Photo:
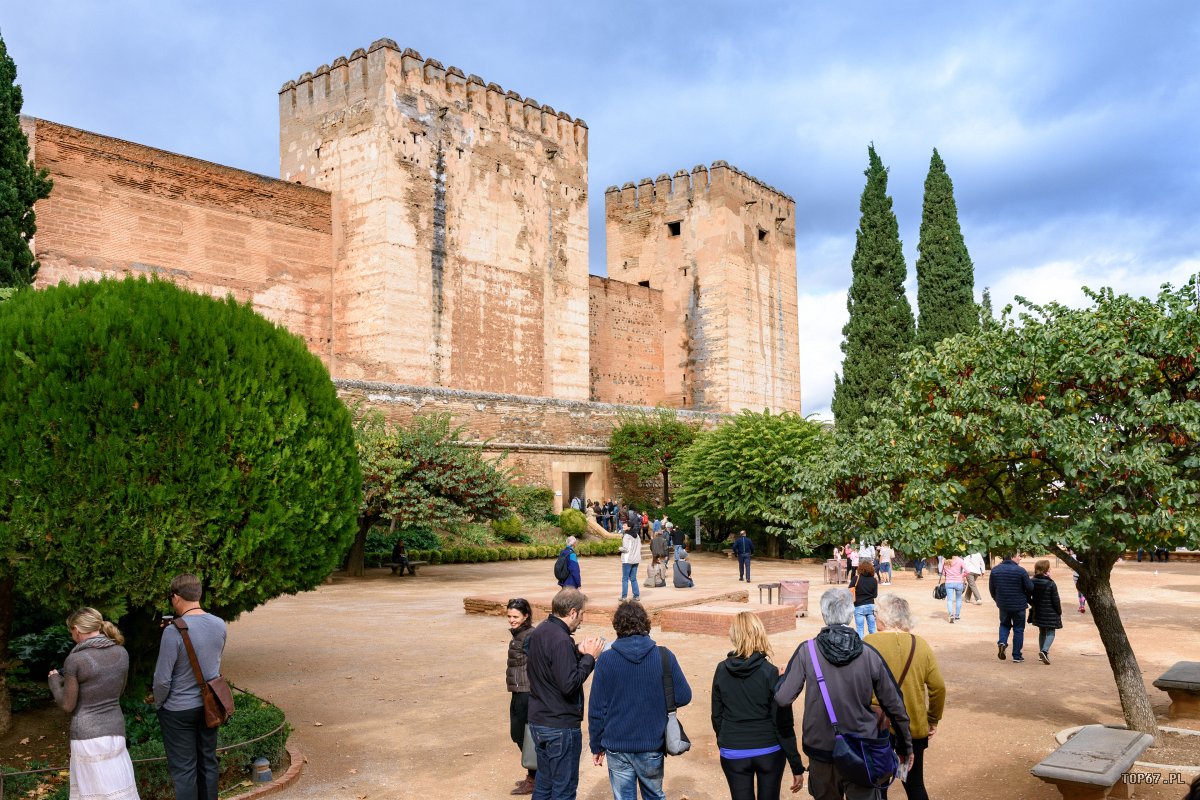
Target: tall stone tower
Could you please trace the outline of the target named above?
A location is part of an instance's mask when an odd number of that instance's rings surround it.
[[[334,256],[332,372],[343,377],[581,400],[588,398],[589,297],[587,259],[587,129],[584,122],[512,92],[382,39],[286,84],[279,93],[281,177],[333,193]]]
[[[719,160],[710,169],[699,165],[689,173],[682,171],[606,190],[607,269],[610,278],[660,289],[663,294],[663,370],[666,406],[732,413],[742,409],[800,412],[800,376],[795,255],[795,206],[792,198]]]

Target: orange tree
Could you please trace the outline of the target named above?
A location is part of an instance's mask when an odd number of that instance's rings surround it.
[[[783,500],[783,516],[798,541],[811,543],[840,535],[853,526],[879,530],[909,552],[1051,551],[1077,572],[1113,672],[1127,726],[1155,734],[1155,718],[1111,589],[1112,568],[1124,551],[1139,547],[1197,545],[1200,540],[1200,315],[1197,310],[1197,279],[1182,289],[1164,288],[1156,300],[1089,292],[1092,306],[1082,310],[1028,304],[1015,321],[1008,309],[997,327],[945,340],[933,350],[909,352],[889,397],[873,407],[873,419],[850,433],[843,432],[797,473],[798,491]]]

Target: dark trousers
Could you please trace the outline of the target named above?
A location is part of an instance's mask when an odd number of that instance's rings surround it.
[[[720,763],[730,790],[731,800],[778,800],[786,761],[785,756],[781,749],[772,753],[751,758],[733,759],[720,758]],[[754,788],[757,781],[757,794]]]
[[[1025,609],[1008,609],[1000,608],[999,612],[1000,622],[998,644],[1007,644],[1009,630],[1012,630],[1012,658],[1022,658],[1022,652],[1026,614]]]
[[[181,711],[157,710],[169,772],[173,781],[176,800],[217,800],[219,771],[218,761],[216,753],[218,729],[206,727],[204,708],[200,707]]]
[[[912,739],[913,745],[914,761],[906,779],[902,784],[908,800],[929,800],[929,796],[925,788],[923,780],[923,757],[929,741],[928,737]],[[888,789],[883,789],[880,796],[885,800],[888,796]],[[895,743],[894,734],[892,738]]]
[[[745,579],[748,583],[750,580],[750,565],[751,555],[738,555],[739,573],[739,580]]]
[[[530,724],[530,728],[535,743],[537,755],[537,773],[532,800],[575,800],[578,781],[579,762],[582,750],[582,737],[580,728],[563,729]]]

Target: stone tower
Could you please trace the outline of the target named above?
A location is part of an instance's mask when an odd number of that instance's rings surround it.
[[[332,372],[341,377],[579,400],[588,398],[589,294],[587,260],[587,129],[584,122],[495,85],[382,39],[284,85],[279,93],[281,178],[332,192],[334,243]]]
[[[663,291],[663,353],[664,405],[730,413],[743,409],[800,412],[800,377],[795,254],[795,206],[792,198],[719,160],[710,169],[700,165],[691,170],[606,190],[606,241],[608,277]]]

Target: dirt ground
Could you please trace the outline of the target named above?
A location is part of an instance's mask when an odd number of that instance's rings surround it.
[[[309,763],[298,783],[282,798],[501,798],[523,774],[517,748],[509,741],[504,670],[509,635],[503,618],[463,613],[463,595],[498,592],[516,596],[553,587],[549,560],[424,567],[415,579],[372,570],[364,579],[337,578],[313,592],[274,600],[232,624],[223,670],[230,679],[283,707]],[[1036,629],[1028,629],[1025,664],[996,659],[997,612],[991,604],[965,606],[959,623],[946,622],[944,602],[932,600],[933,579],[917,581],[911,572],[898,575],[890,588],[908,598],[919,621],[916,631],[932,644],[949,688],[945,715],[926,757],[927,784],[933,797],[1052,799],[1058,791],[1030,776],[1029,769],[1055,747],[1054,732],[1077,724],[1123,722],[1111,673],[1090,615],[1077,615],[1070,572],[1054,569],[1063,600],[1065,626],[1054,643],[1050,667],[1036,659]],[[1118,602],[1156,711],[1165,715],[1167,698],[1149,684],[1174,662],[1200,656],[1194,611],[1200,606],[1200,564],[1119,563],[1113,576]],[[694,691],[693,702],[679,714],[694,743],[691,753],[668,761],[665,787],[669,798],[728,798],[709,718],[712,671],[729,649],[725,638],[659,632],[651,635],[676,653]],[[771,636],[779,664],[820,628],[818,598],[824,587],[819,566],[756,562],[754,582],[790,577],[812,580],[809,617],[798,619],[796,631]],[[581,559],[585,593],[611,601],[620,594],[618,557]],[[736,591],[736,565],[721,555],[694,557],[697,585]],[[578,797],[588,800],[611,798],[606,772],[583,759]],[[1149,800],[1179,800],[1185,786],[1136,787],[1132,796]],[[609,619],[587,616],[579,633],[613,636]],[[669,587],[643,593],[683,592]],[[891,795],[905,797],[898,785]]]

